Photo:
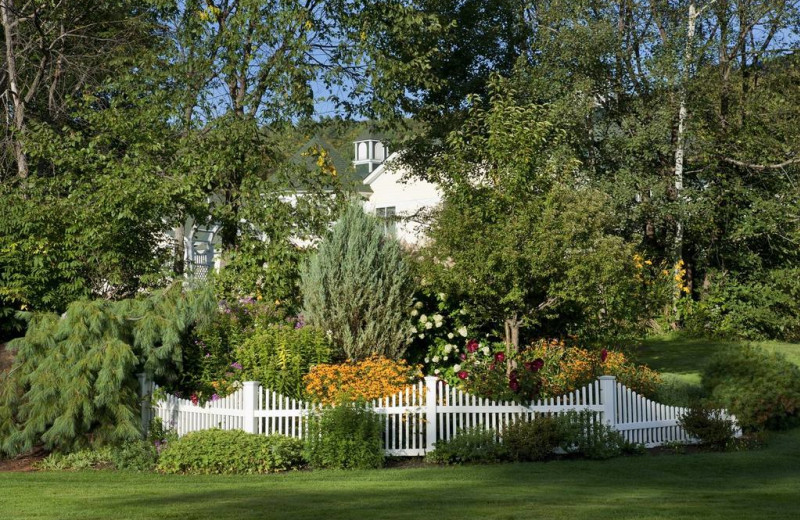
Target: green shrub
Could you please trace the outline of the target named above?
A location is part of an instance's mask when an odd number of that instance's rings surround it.
[[[706,397],[703,387],[698,383],[690,383],[673,374],[664,374],[656,387],[653,400],[659,403],[674,406],[688,407]]]
[[[550,459],[554,456],[554,451],[561,443],[561,429],[556,418],[549,416],[542,416],[530,421],[519,421],[507,426],[502,435],[503,443],[512,459],[518,461],[538,461]]]
[[[619,456],[626,452],[633,453],[638,451],[635,446],[627,442],[621,434],[600,421],[596,414],[591,412],[580,412],[570,411],[558,417],[560,443],[560,449],[569,454],[578,454],[589,459],[607,459]]]
[[[399,242],[385,235],[383,223],[376,218],[364,213],[360,202],[354,201],[346,209],[328,237],[322,241],[317,252],[302,271],[301,291],[304,296],[304,314],[309,324],[330,332],[335,347],[334,358],[338,360],[361,360],[375,353],[396,360],[403,354],[410,339],[410,315],[413,293],[413,279]]]
[[[691,333],[702,336],[706,335],[755,340],[766,339],[780,339],[786,341],[797,341],[800,337],[800,268],[756,271],[747,278],[728,274],[714,276],[715,283],[699,303],[686,299],[688,305],[683,314],[684,328]]]
[[[784,356],[751,346],[723,350],[712,356],[703,373],[702,383],[711,400],[725,408],[734,415],[742,428],[750,430],[767,429],[771,430],[788,428],[800,424],[800,368],[788,361]]]
[[[505,445],[498,442],[497,434],[495,430],[477,427],[459,431],[457,435],[450,439],[436,442],[434,451],[430,452],[426,455],[426,461],[431,463],[446,464],[473,463],[494,463],[508,460],[509,456],[508,450]]]
[[[148,441],[141,440],[125,443],[120,446],[111,449],[111,461],[116,469],[140,472],[148,472],[154,470],[158,459],[158,453],[153,443]]]
[[[730,419],[725,417],[719,409],[715,409],[704,405],[696,405],[691,407],[687,413],[679,420],[680,424],[688,434],[700,440],[702,444],[716,450],[724,450],[730,445],[734,438],[735,432],[735,427],[734,422]]]
[[[112,452],[110,446],[97,449],[85,449],[69,453],[54,452],[36,464],[36,467],[43,470],[78,470],[91,469],[110,468],[113,466],[112,457]]]
[[[158,471],[165,473],[210,474],[270,473],[298,468],[302,463],[302,441],[279,435],[266,436],[251,434],[236,430],[231,431],[214,429],[190,433],[176,441],[170,442],[161,453],[157,467]]]
[[[243,343],[236,353],[237,360],[242,365],[241,380],[258,381],[265,387],[292,398],[302,398],[304,393],[303,377],[313,365],[328,362],[330,357],[330,345],[324,331],[310,326],[303,326],[300,320],[296,325],[272,325],[257,332]]]
[[[362,403],[343,403],[337,406],[324,408],[318,415],[309,418],[309,432],[305,446],[305,456],[312,466],[318,468],[353,469],[364,469],[381,467],[384,462],[384,453],[382,443],[383,422],[379,416]]]

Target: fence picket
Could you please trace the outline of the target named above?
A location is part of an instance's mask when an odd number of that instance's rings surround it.
[[[557,416],[571,410],[590,412],[587,427],[598,423],[602,414],[606,414],[604,422],[621,433],[626,440],[652,447],[675,441],[693,442],[678,422],[687,409],[661,404],[646,398],[611,378],[604,378],[602,387],[600,379],[563,395],[537,399],[526,406],[506,401],[497,401],[473,395],[451,386],[444,381],[430,379],[402,389],[398,393],[373,400],[369,405],[384,418],[384,445],[388,455],[421,455],[433,449],[437,440],[450,440],[466,428],[484,427],[497,431],[499,436],[511,424],[520,421],[533,421],[540,417]],[[189,400],[170,395],[153,402],[146,398],[142,400],[142,414],[143,432],[152,418],[160,418],[166,428],[172,428],[181,436],[194,431],[211,428],[244,429],[246,417],[251,421],[247,427],[260,434],[278,433],[302,439],[307,435],[308,417],[315,408],[310,403],[283,395],[253,383],[244,384],[253,391],[246,401],[244,387],[225,397],[198,407]],[[140,379],[143,396],[158,390],[158,386]]]

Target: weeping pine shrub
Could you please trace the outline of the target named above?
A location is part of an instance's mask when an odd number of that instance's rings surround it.
[[[51,313],[29,315],[26,335],[10,342],[7,346],[16,353],[12,368],[0,383],[0,451],[12,455],[28,451],[40,443],[48,450],[71,451],[90,444],[116,444],[141,438],[139,385],[136,374],[143,371],[162,380],[180,373],[182,369],[182,340],[191,326],[209,318],[216,308],[216,300],[209,289],[184,291],[180,282],[145,297],[118,301],[84,300],[73,302],[62,316]]]
[[[396,240],[385,235],[380,221],[375,217],[365,214],[359,202],[353,201],[348,206],[328,237],[321,243],[317,252],[304,267],[301,276],[301,287],[304,298],[304,315],[308,323],[330,333],[337,355],[342,359],[359,360],[375,354],[397,359],[403,354],[409,341],[410,315],[413,291],[412,276],[400,245]]]

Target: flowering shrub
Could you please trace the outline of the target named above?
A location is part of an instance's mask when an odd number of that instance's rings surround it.
[[[237,357],[237,351],[250,337],[278,323],[288,323],[293,327],[299,318],[286,318],[273,304],[260,301],[253,298],[243,298],[235,301],[219,301],[218,311],[210,322],[196,330],[184,346],[184,375],[182,380],[166,386],[167,391],[184,394],[196,404],[200,404],[226,396],[238,387],[237,382],[242,380],[243,365]]]
[[[542,359],[543,365],[541,372],[541,396],[548,397],[562,395],[580,388],[590,383],[602,375],[614,375],[618,381],[639,394],[650,397],[654,395],[660,379],[658,373],[643,365],[637,365],[629,361],[622,352],[603,349],[598,352],[567,344],[562,340],[539,340],[520,353],[523,363]]]
[[[623,384],[644,396],[653,396],[660,378],[657,373],[644,366],[636,365],[625,359],[624,353],[608,350],[592,351],[575,346],[569,346],[562,340],[540,340],[509,359],[503,351],[499,351],[500,346],[483,346],[473,339],[466,343],[465,352],[457,354],[461,362],[452,367],[452,382],[467,391],[476,395],[497,400],[510,400],[525,403],[535,399],[559,396],[580,388],[592,382],[600,375],[614,375]]]
[[[306,393],[313,401],[325,404],[333,404],[345,401],[370,400],[394,394],[398,392],[421,375],[420,367],[409,365],[405,360],[395,361],[381,356],[372,356],[360,362],[349,362],[337,364],[321,364],[314,366],[304,378]]]

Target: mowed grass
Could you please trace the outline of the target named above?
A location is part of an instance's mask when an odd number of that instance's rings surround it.
[[[699,385],[703,368],[713,354],[721,349],[730,348],[746,344],[748,342],[691,338],[676,334],[671,334],[645,340],[637,353],[637,360],[662,373],[666,380],[676,380],[686,384]],[[760,342],[750,342],[750,344],[771,352],[780,353],[793,363],[800,366],[800,344],[788,343],[776,341],[764,341]]]
[[[536,518],[575,519],[668,518],[739,519],[800,518],[800,429],[773,435],[766,448],[749,452],[647,455],[602,461],[569,460],[540,463],[450,467],[427,467],[348,472],[314,471],[262,476],[173,476],[103,471],[16,473],[0,474],[0,518],[127,519],[317,519],[525,519]]]

